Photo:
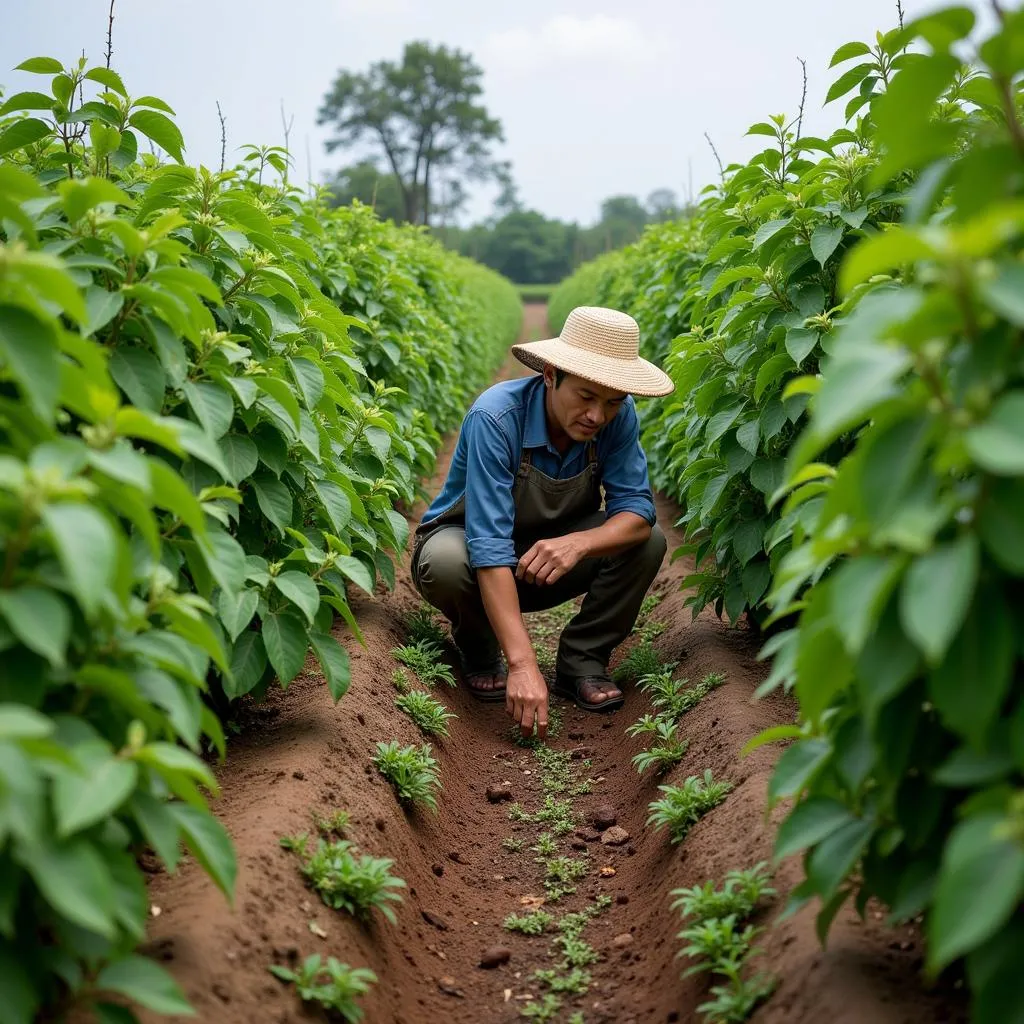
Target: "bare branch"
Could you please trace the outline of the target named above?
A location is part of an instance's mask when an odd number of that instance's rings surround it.
[[[106,67],[110,70],[112,55],[112,34],[114,18],[114,8],[115,0],[111,0],[109,9],[106,56]]]
[[[704,132],[704,135],[713,153],[718,165],[720,177],[724,185],[725,180],[725,174],[723,164],[716,148],[708,132]]]
[[[991,5],[995,14],[1001,23],[1005,23],[1006,13],[999,0],[991,0]]]
[[[802,68],[802,91],[796,128],[796,139],[798,142],[801,136],[802,124],[804,113],[808,87],[807,64],[805,59],[798,57],[798,60]]]
[[[84,78],[79,83],[79,100],[80,106],[84,104]],[[84,63],[86,55],[84,47],[82,51],[82,57]]]
[[[902,30],[904,27],[904,12],[903,7],[902,0],[897,0],[897,8],[899,24],[899,28]]]
[[[288,173],[287,169],[290,163],[290,146],[289,142],[294,120],[294,113],[289,120],[286,117],[283,99],[280,100],[280,111],[284,137],[284,147],[286,151],[286,155],[284,179],[284,184],[288,183]]]
[[[307,169],[307,186],[308,194],[312,197],[314,193],[311,151],[309,135],[307,133],[305,137],[305,142]]]
[[[216,106],[221,128],[221,152],[220,173],[224,173],[226,158],[226,146],[227,142],[226,127],[226,121],[218,100],[217,99]]]

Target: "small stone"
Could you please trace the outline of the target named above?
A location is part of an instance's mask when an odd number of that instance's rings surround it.
[[[436,928],[443,931],[447,931],[449,927],[448,922],[442,916],[427,909],[421,909],[421,915],[426,922]]]
[[[493,946],[488,948],[482,953],[479,966],[485,969],[492,969],[507,963],[511,957],[511,951],[508,947],[500,946]]]
[[[292,773],[293,778],[301,781],[305,779],[305,774],[302,770],[297,770]]]
[[[602,845],[615,846],[620,846],[628,842],[630,838],[630,834],[624,829],[618,826],[613,826],[605,831],[601,838]]]
[[[574,834],[576,838],[582,839],[586,843],[591,843],[599,841],[601,837],[600,833],[593,829],[585,829],[581,828],[576,830]]]
[[[603,804],[594,809],[591,814],[591,819],[595,827],[598,831],[602,831],[617,824],[617,813],[614,807],[609,804]]]
[[[622,949],[632,944],[633,940],[632,934],[628,933],[622,933],[622,934],[615,936],[611,942],[614,947]]]
[[[576,741],[583,740],[585,736],[584,732],[580,729],[573,729],[568,732],[568,736],[569,740]]]
[[[432,872],[439,878],[443,876],[444,872],[444,866],[439,863],[434,863],[431,868]]]
[[[486,797],[489,802],[494,803],[498,803],[512,800],[513,795],[511,782],[496,783],[489,785],[486,790]]]
[[[616,896],[616,903],[619,905],[625,905],[629,903],[629,897],[626,893],[621,893]]]
[[[580,746],[572,749],[570,756],[571,760],[582,760],[592,758],[594,753],[592,748],[588,746]]]
[[[468,865],[469,863],[459,851],[453,851],[448,854],[449,859],[454,862],[459,864]]]
[[[464,998],[464,993],[458,986],[456,980],[450,976],[442,976],[438,981],[438,987],[441,992],[448,995],[459,998]]]

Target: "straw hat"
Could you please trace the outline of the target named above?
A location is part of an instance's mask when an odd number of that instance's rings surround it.
[[[667,374],[650,362],[639,357],[639,329],[635,319],[624,313],[610,308],[582,306],[573,309],[566,320],[559,337],[550,339],[514,345],[511,350],[518,360],[533,369],[542,372],[547,363],[568,373],[621,392],[648,397],[668,395],[674,390],[674,384]]]

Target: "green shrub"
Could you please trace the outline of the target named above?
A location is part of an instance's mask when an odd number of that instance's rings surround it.
[[[42,92],[12,94],[0,110],[0,677],[0,947],[0,1001],[15,1024],[125,994],[151,1009],[184,1014],[186,1001],[160,967],[131,954],[145,930],[147,903],[133,852],[148,844],[171,871],[184,844],[228,895],[236,872],[231,842],[205,805],[215,781],[199,754],[225,747],[217,710],[246,693],[259,697],[275,677],[286,687],[313,654],[336,700],[349,686],[348,655],[331,633],[336,612],[360,635],[348,604],[348,588],[390,585],[408,527],[393,505],[414,502],[433,463],[439,430],[452,425],[514,337],[520,305],[511,284],[441,249],[418,231],[380,224],[365,207],[335,211],[280,181],[263,181],[263,163],[284,167],[280,153],[217,173],[186,165],[171,108],[155,97],[132,99],[111,69],[36,57],[20,67],[43,77]],[[147,137],[170,156],[167,164],[140,150]]]
[[[724,781],[713,781],[711,769],[706,769],[702,778],[697,776],[689,776],[681,786],[658,786],[664,796],[649,805],[650,814],[646,824],[653,824],[659,829],[668,827],[672,843],[680,843],[692,826],[709,811],[723,801],[732,787],[731,783]]]
[[[440,788],[437,760],[432,757],[430,745],[400,747],[397,740],[378,742],[373,762],[383,776],[393,787],[400,801],[411,804],[422,803],[436,812],[437,808],[436,790]]]
[[[378,979],[374,972],[366,968],[353,968],[331,956],[324,964],[320,954],[313,954],[305,959],[297,971],[274,964],[268,969],[281,980],[294,983],[300,998],[305,1002],[318,1002],[324,1009],[338,1014],[347,1024],[358,1024],[363,1018],[363,1012],[356,1000],[368,992],[370,985],[377,983]]]

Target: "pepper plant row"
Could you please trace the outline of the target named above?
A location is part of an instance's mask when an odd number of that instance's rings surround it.
[[[872,896],[889,906],[893,921],[926,918],[929,972],[966,969],[976,1022],[992,1024],[1024,1015],[1018,969],[1024,954],[1024,462],[1024,11],[998,8],[989,37],[979,38],[970,9],[950,7],[836,52],[831,65],[844,69],[826,97],[846,103],[846,125],[826,139],[800,138],[795,123],[778,116],[750,129],[772,142],[746,166],[730,166],[691,221],[652,229],[634,248],[605,259],[588,298],[633,311],[652,357],[663,357],[678,386],[677,400],[652,407],[644,420],[654,479],[681,502],[696,558],[694,609],[713,603],[734,620],[747,611],[770,632],[762,654],[773,659],[765,691],[783,685],[800,699],[801,724],[771,730],[757,741],[790,739],[771,782],[770,798],[795,801],[778,832],[776,855],[803,854],[806,877],[792,901],[820,898],[819,931],[824,938],[837,911],[851,897],[861,913]]]
[[[0,103],[0,1001],[11,1023],[58,1016],[91,1004],[104,1022],[135,1019],[107,997],[123,995],[157,1012],[184,1013],[188,1008],[169,975],[132,952],[144,933],[148,901],[134,855],[148,844],[172,871],[183,843],[229,896],[236,872],[232,845],[205,802],[217,784],[201,753],[225,747],[218,715],[235,698],[294,680],[311,649],[336,700],[349,686],[349,655],[331,632],[337,614],[359,635],[347,591],[391,584],[408,528],[395,503],[411,504],[434,458],[440,431],[451,427],[517,332],[521,308],[513,287],[491,272],[444,251],[419,231],[381,223],[367,207],[335,210],[287,185],[285,152],[251,148],[239,167],[218,173],[187,165],[172,110],[158,97],[132,97],[111,69],[36,57],[20,66],[41,83]],[[149,142],[169,154],[165,163],[144,149]]]

